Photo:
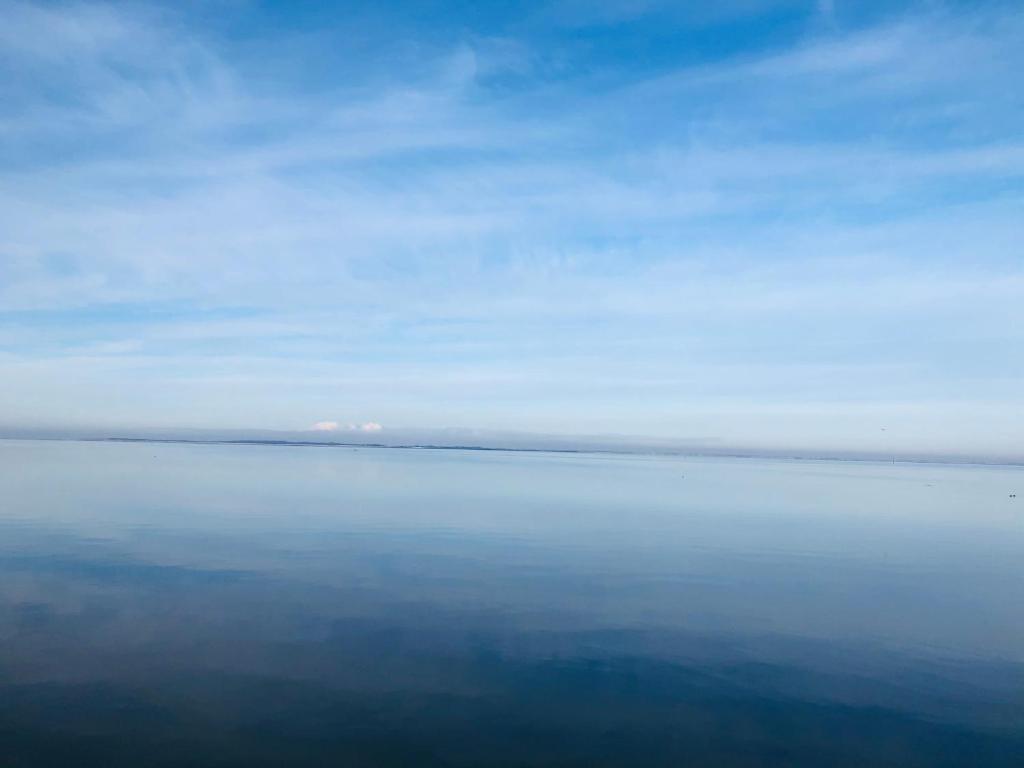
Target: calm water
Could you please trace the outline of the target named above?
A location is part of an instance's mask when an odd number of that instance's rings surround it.
[[[348,766],[881,765],[1024,766],[1024,498],[1024,470],[1009,468],[331,448],[0,441],[0,766]]]

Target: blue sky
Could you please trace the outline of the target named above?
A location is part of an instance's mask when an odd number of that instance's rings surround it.
[[[1019,452],[1024,416],[1024,13],[1018,3],[722,2],[368,2],[40,3],[0,2],[0,424],[27,426],[172,426],[301,429],[320,422],[714,439],[736,445]]]

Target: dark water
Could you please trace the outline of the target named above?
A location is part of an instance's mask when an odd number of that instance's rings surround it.
[[[1024,766],[1024,506],[1008,494],[1024,490],[1020,469],[367,449],[23,442],[0,440],[0,766],[472,766]]]

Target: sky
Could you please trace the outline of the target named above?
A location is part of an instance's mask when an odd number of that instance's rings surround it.
[[[395,429],[456,428],[589,435],[636,435],[750,446],[1024,453],[1024,9],[1017,3],[604,0],[600,2],[281,2],[67,3],[0,1],[0,427],[177,427],[379,432]]]

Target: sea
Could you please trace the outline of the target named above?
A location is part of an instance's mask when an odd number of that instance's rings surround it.
[[[398,448],[33,440],[0,440],[0,767],[177,766],[1024,766],[1024,467],[1003,466]]]

